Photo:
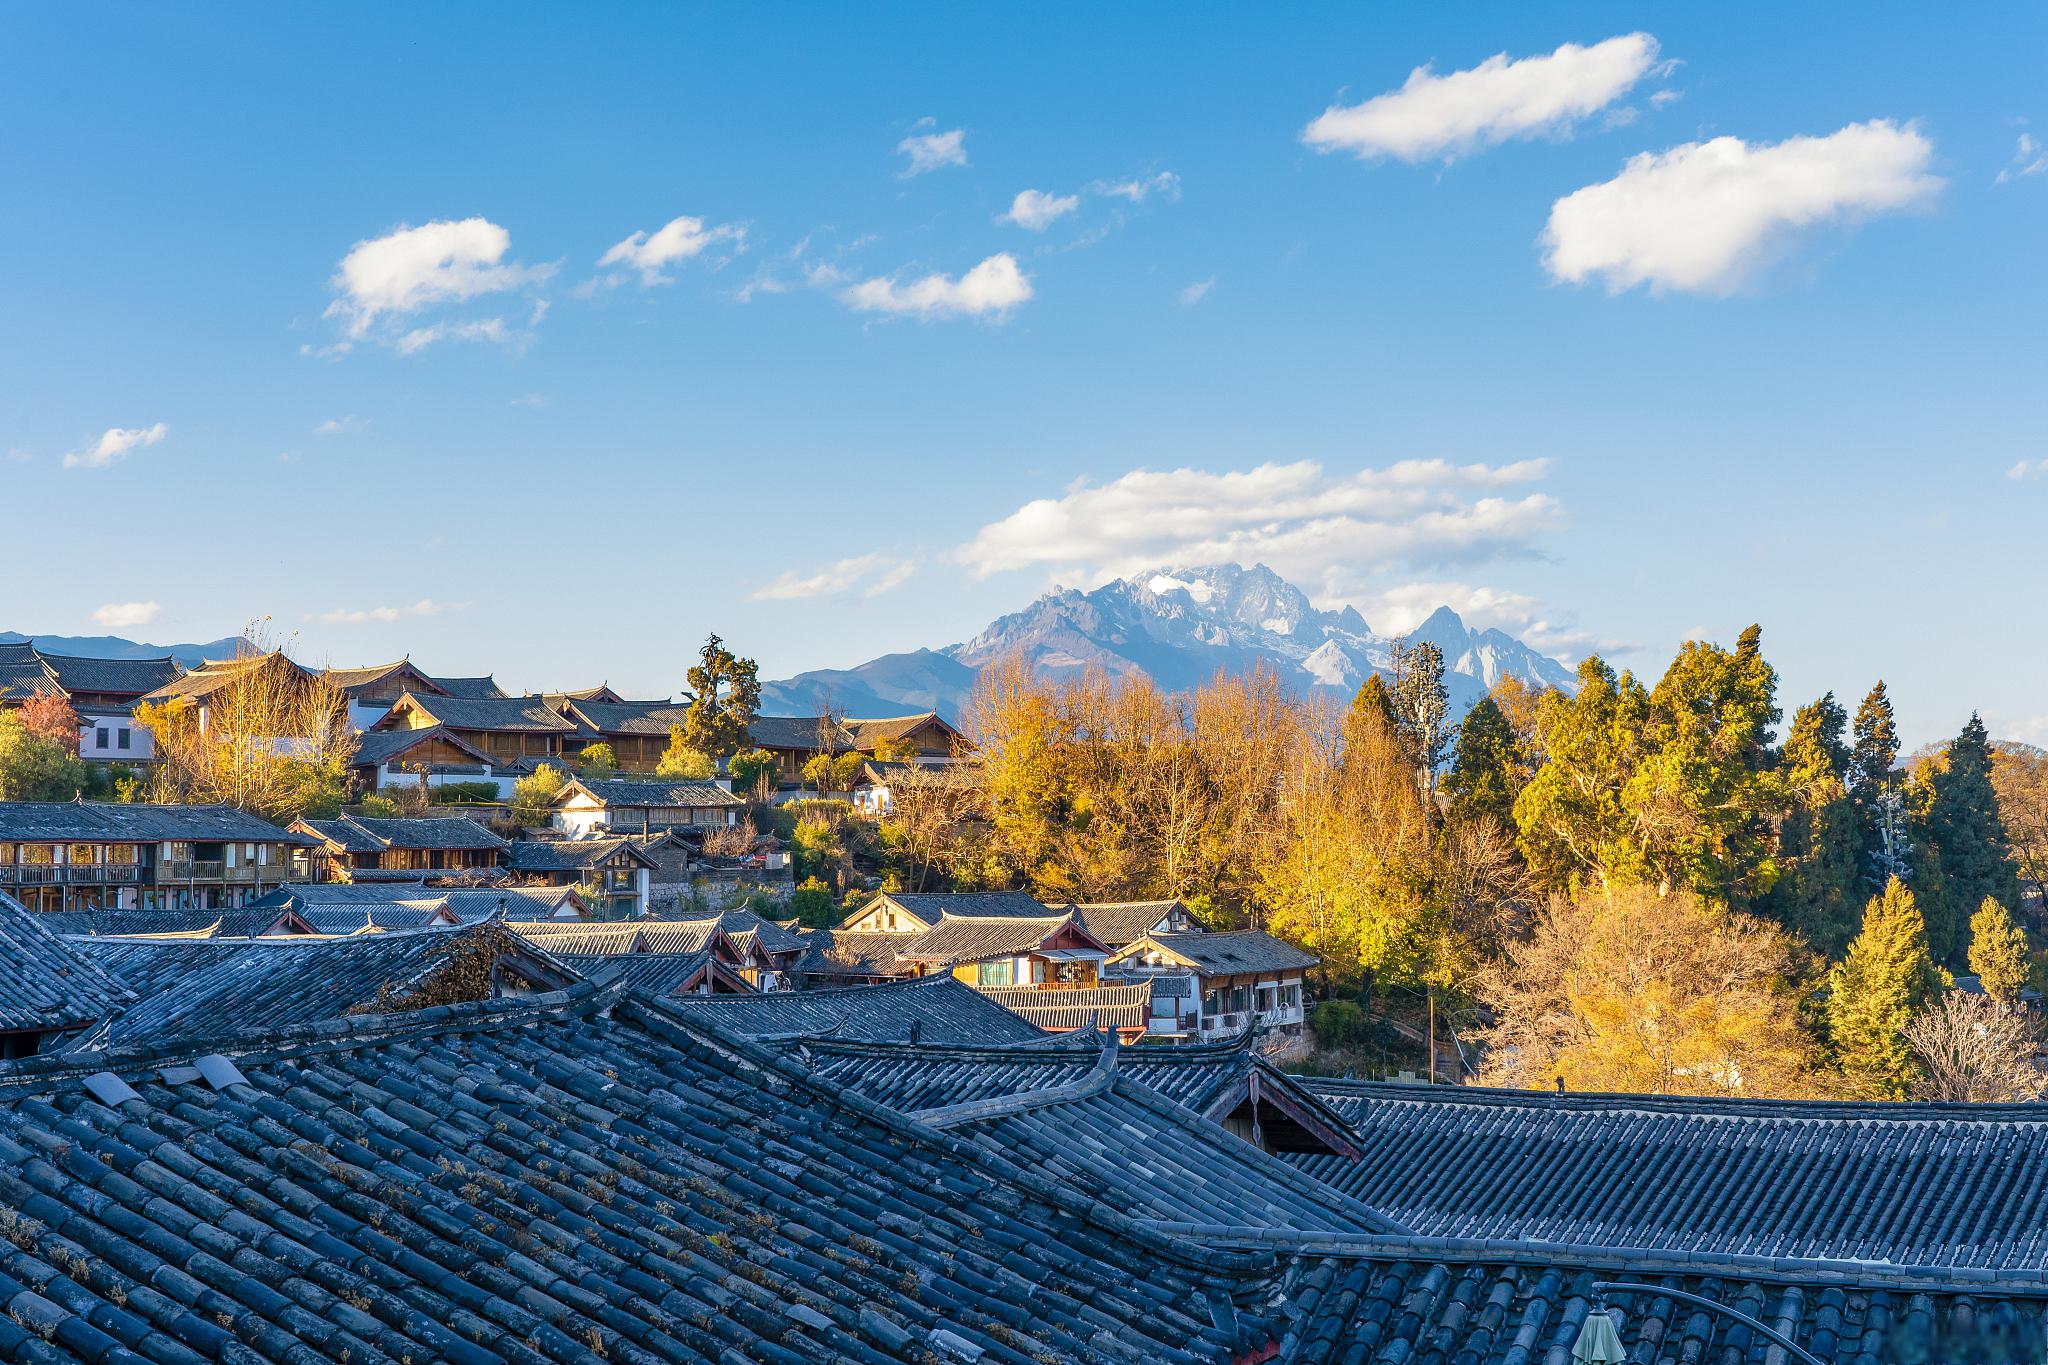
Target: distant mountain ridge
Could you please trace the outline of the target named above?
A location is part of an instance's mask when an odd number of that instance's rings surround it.
[[[238,637],[231,637],[204,643],[186,643],[162,645],[134,642],[118,636],[79,637],[55,635],[27,635],[10,631],[0,631],[0,643],[17,643],[33,639],[38,649],[48,653],[76,657],[119,659],[159,658],[168,655],[187,668],[193,668],[206,659],[232,658],[243,643]]]
[[[1321,611],[1298,589],[1266,566],[1226,565],[1161,569],[1113,582],[1087,592],[1067,588],[1049,592],[1021,611],[1003,616],[970,640],[938,649],[886,655],[849,669],[811,671],[763,684],[762,710],[774,713],[813,714],[828,704],[856,717],[932,709],[957,720],[982,667],[1019,652],[1044,674],[1069,677],[1095,667],[1114,675],[1146,675],[1168,690],[1190,689],[1221,672],[1244,673],[1263,663],[1296,692],[1335,691],[1349,696],[1372,672],[1391,673],[1395,638],[1375,633],[1355,608]],[[1561,663],[1500,630],[1470,628],[1446,605],[1401,637],[1409,647],[1428,641],[1443,651],[1453,716],[1461,715],[1503,676],[1516,676],[1538,687],[1572,688],[1575,674]]]

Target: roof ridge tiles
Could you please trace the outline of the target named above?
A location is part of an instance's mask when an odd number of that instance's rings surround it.
[[[967,1101],[915,1111],[911,1117],[940,1129],[997,1118],[1033,1109],[1085,1099],[1108,1091],[1115,1082],[1118,1042],[1112,1036],[1094,1064],[1082,1078],[1074,1082],[985,1099]]]
[[[629,995],[616,1003],[615,1011],[659,1033],[680,1032],[700,1044],[708,1040],[754,1066],[919,1144],[935,1147],[958,1159],[982,1168],[997,1179],[1101,1229],[1135,1241],[1153,1253],[1181,1265],[1203,1271],[1242,1274],[1272,1271],[1278,1260],[1268,1249],[1223,1249],[1200,1246],[1155,1230],[1146,1221],[1118,1212],[987,1147],[941,1130],[859,1093],[854,1089],[813,1075],[789,1057],[702,1020],[691,1019],[664,1000]]]
[[[1618,1092],[1557,1092],[1465,1085],[1430,1086],[1409,1082],[1314,1076],[1296,1076],[1304,1085],[1345,1095],[1428,1104],[1481,1106],[1524,1111],[1554,1110],[1560,1113],[1621,1116],[1680,1115],[1703,1120],[1742,1118],[1875,1121],[2048,1123],[2048,1105],[2036,1102],[1889,1101],[1774,1098],[1754,1096],[1677,1095]]]
[[[1262,1247],[1321,1257],[1409,1262],[1505,1263],[1531,1266],[1609,1269],[1621,1263],[1637,1274],[1704,1274],[1791,1282],[1803,1288],[1819,1284],[1932,1293],[1988,1290],[2048,1300],[2048,1267],[1994,1269],[1837,1258],[1760,1255],[1496,1238],[1463,1238],[1411,1233],[1366,1235],[1276,1227],[1243,1226],[1170,1220],[1139,1220],[1168,1235],[1197,1238],[1222,1246]]]
[[[374,1046],[405,1036],[427,1037],[519,1026],[544,1018],[582,1018],[613,1007],[625,992],[620,988],[580,981],[561,990],[513,999],[484,1000],[375,1014],[348,1015],[280,1028],[259,1026],[200,1036],[183,1036],[173,1043],[140,1043],[91,1052],[70,1051],[36,1055],[0,1065],[0,1099],[15,1091],[44,1091],[68,1077],[107,1072],[118,1075],[159,1068],[211,1054],[264,1058]]]

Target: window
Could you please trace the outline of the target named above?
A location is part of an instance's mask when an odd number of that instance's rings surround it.
[[[105,749],[109,744],[109,728],[100,725],[96,730],[96,748]]]
[[[127,727],[121,727],[117,733],[117,748],[124,751],[131,749],[131,730]]]
[[[1011,960],[1006,959],[995,961],[988,961],[977,964],[977,984],[984,986],[1010,986],[1013,981]]]

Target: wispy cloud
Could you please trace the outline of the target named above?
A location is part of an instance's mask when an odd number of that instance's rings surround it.
[[[896,151],[907,158],[907,165],[898,175],[902,178],[910,178],[948,167],[969,165],[962,128],[948,131],[916,134],[906,137],[897,144]],[[934,120],[927,118],[919,122],[918,127],[934,127]]]
[[[2039,175],[2048,172],[2048,153],[2044,153],[2042,142],[2024,131],[2018,135],[2016,149],[2010,162],[1997,173],[1994,184],[2003,185],[2018,179]]]
[[[863,598],[873,598],[900,586],[916,573],[915,561],[877,552],[840,560],[809,575],[796,570],[787,571],[751,593],[752,600],[803,600],[847,594],[857,590]]]
[[[322,622],[334,624],[364,624],[376,622],[394,622],[407,617],[429,617],[460,608],[463,604],[440,603],[430,599],[422,599],[408,606],[382,606],[364,609],[337,609],[321,613],[318,618]]]
[[[895,276],[870,278],[845,288],[840,293],[841,300],[857,310],[930,319],[967,316],[1000,319],[1033,296],[1031,281],[1009,253],[1000,253],[986,259],[956,279],[937,272],[907,281]]]
[[[104,468],[124,460],[133,451],[157,445],[167,437],[168,429],[166,423],[158,422],[148,427],[138,428],[109,428],[92,444],[66,453],[61,460],[64,468]]]
[[[1181,191],[1180,177],[1170,171],[1161,171],[1153,174],[1119,181],[1097,180],[1088,185],[1089,192],[1100,196],[1121,198],[1137,205],[1155,194],[1168,199],[1177,199]]]
[[[352,414],[344,417],[324,419],[313,428],[314,434],[325,435],[333,435],[351,433],[361,430],[367,423],[362,419]]]
[[[1009,211],[997,220],[1007,222],[1033,232],[1043,232],[1059,219],[1078,210],[1080,203],[1079,195],[1062,196],[1033,189],[1025,189],[1015,196]]]
[[[1035,500],[982,529],[953,555],[978,577],[1037,566],[1061,580],[1091,585],[1168,563],[1265,562],[1284,575],[1333,595],[1354,594],[1374,575],[1386,570],[1535,556],[1535,538],[1561,527],[1562,507],[1546,493],[1513,491],[1545,477],[1547,461],[1457,465],[1441,460],[1416,460],[1336,475],[1317,463],[1264,464],[1244,471],[1137,470],[1107,484],[1077,483],[1060,497]]]
[[[109,630],[118,630],[146,626],[156,621],[162,609],[157,601],[141,601],[103,604],[92,613],[92,618],[97,625]]]
[[[1204,300],[1214,287],[1215,281],[1214,276],[1188,284],[1178,291],[1178,299],[1181,304],[1191,306]]]
[[[746,227],[734,224],[708,225],[702,217],[678,216],[651,233],[641,229],[609,248],[598,260],[599,269],[613,268],[605,282],[615,284],[629,274],[636,274],[642,288],[674,283],[669,267],[694,258],[717,246],[726,245],[728,256],[744,248]]]
[[[2031,459],[2023,459],[2012,465],[2006,472],[2007,478],[2016,481],[2048,477],[2048,458]]]
[[[1506,53],[1495,54],[1475,68],[1439,75],[1428,65],[1414,69],[1402,87],[1351,106],[1333,105],[1303,129],[1302,141],[1319,151],[1350,151],[1362,158],[1389,156],[1412,162],[1465,155],[1514,139],[1567,136],[1580,124],[1622,98],[1647,76],[1663,68],[1656,39],[1638,31],[1589,46],[1567,43],[1548,54],[1511,60]]]
[[[1556,279],[1573,283],[1600,278],[1612,293],[1643,285],[1652,288],[1726,296],[1751,281],[1808,230],[1926,204],[1939,194],[1944,182],[1929,171],[1934,145],[1913,126],[1882,120],[1850,125],[1828,136],[1794,138],[1775,144],[1751,144],[1728,136],[1632,157],[1618,176],[1555,201],[1543,237],[1546,267]]]
[[[1438,608],[1447,605],[1471,628],[1503,630],[1543,653],[1575,659],[1593,651],[1608,654],[1631,652],[1639,647],[1632,642],[1602,635],[1582,627],[1572,613],[1555,610],[1533,595],[1512,590],[1455,581],[1408,581],[1389,587],[1370,588],[1342,602],[1357,607],[1376,632],[1398,636],[1414,630]],[[1322,602],[1327,609],[1342,604],[1335,602]]]
[[[406,321],[428,310],[538,285],[555,274],[553,264],[529,265],[507,259],[511,239],[506,229],[479,216],[461,220],[436,220],[417,227],[403,225],[379,237],[358,241],[343,258],[331,283],[336,294],[324,313],[343,327],[343,339],[327,351],[340,352],[359,342],[380,341],[407,355],[441,339],[509,341],[515,339],[512,326],[502,317],[446,320],[414,326]]]

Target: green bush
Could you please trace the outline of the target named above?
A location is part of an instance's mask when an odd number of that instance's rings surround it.
[[[1354,1051],[1366,1044],[1372,1033],[1368,1016],[1358,1004],[1343,1000],[1325,1001],[1315,1008],[1310,1021],[1312,1030],[1319,1045],[1331,1051]]]
[[[790,899],[789,908],[806,928],[831,927],[837,916],[837,909],[830,886],[815,877],[810,877],[797,886]]]
[[[400,816],[402,812],[398,803],[389,797],[375,792],[364,793],[357,803],[357,814],[374,818],[394,818]]]

